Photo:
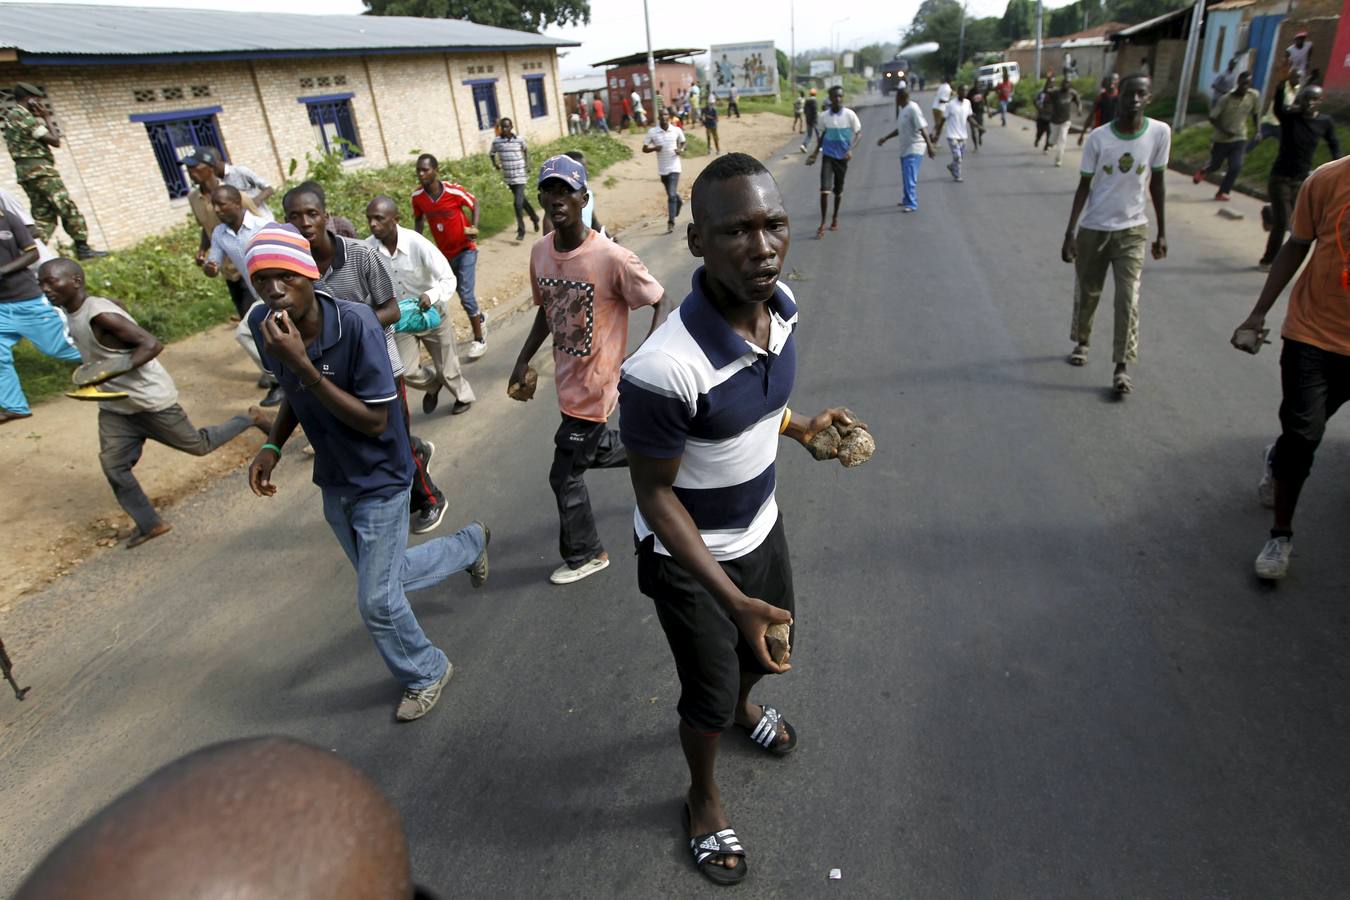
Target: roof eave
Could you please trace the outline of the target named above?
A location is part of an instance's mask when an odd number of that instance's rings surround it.
[[[201,62],[304,58],[398,55],[456,54],[550,50],[582,46],[575,42],[555,42],[557,43],[490,46],[476,45],[463,45],[387,48],[363,48],[219,51],[158,54],[59,54],[31,53],[21,50],[14,51],[18,62],[27,65],[114,65],[169,64]]]

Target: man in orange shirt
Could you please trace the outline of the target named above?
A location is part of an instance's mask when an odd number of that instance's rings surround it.
[[[636,255],[588,227],[580,215],[589,198],[586,169],[581,163],[564,155],[550,158],[542,165],[537,182],[540,205],[554,229],[532,245],[529,280],[538,312],[508,382],[513,386],[525,381],[528,364],[548,336],[552,335],[556,386],[561,415],[549,479],[556,498],[560,521],[559,549],[564,563],[550,575],[551,584],[571,584],[606,568],[610,562],[599,538],[583,477],[590,468],[627,467],[627,456],[618,432],[605,424],[618,405],[618,381],[627,343],[629,312],[647,305],[654,308],[649,334],[665,319],[670,309],[664,290]]]
[[[1266,459],[1267,472],[1260,489],[1264,501],[1273,489],[1274,522],[1268,540],[1254,563],[1258,578],[1275,581],[1286,576],[1292,551],[1292,522],[1299,495],[1330,417],[1350,398],[1350,256],[1346,236],[1350,232],[1350,160],[1349,156],[1320,166],[1303,184],[1296,201],[1290,237],[1278,253],[1254,309],[1230,339],[1236,348],[1255,354],[1264,335],[1265,316],[1311,252],[1311,261],[1295,282],[1283,326],[1281,364],[1282,402],[1279,413],[1282,432]]]

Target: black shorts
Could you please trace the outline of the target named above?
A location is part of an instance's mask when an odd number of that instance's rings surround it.
[[[638,543],[638,574],[640,591],[652,599],[675,661],[682,691],[677,709],[685,724],[700,734],[721,733],[733,724],[742,673],[767,674],[727,612],[699,582],[671,558],[654,552],[654,537]],[[781,514],[768,536],[753,552],[720,564],[732,582],[746,594],[793,613],[794,607],[792,576]],[[790,642],[796,644],[795,624]]]
[[[848,165],[848,161],[827,156],[821,156],[820,192],[825,193],[832,192],[837,195],[842,193]]]
[[[1300,341],[1284,339],[1281,356],[1282,401],[1279,412],[1282,429],[1272,460],[1273,476],[1280,480],[1299,481],[1308,477],[1316,449],[1324,436],[1327,422],[1350,397],[1350,356],[1334,353]]]

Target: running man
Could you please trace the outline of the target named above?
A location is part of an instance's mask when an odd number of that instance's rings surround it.
[[[435,308],[440,323],[425,331],[396,331],[395,340],[405,372],[405,383],[424,392],[422,407],[424,414],[430,415],[437,408],[440,388],[447,387],[453,400],[451,416],[467,412],[476,398],[460,367],[448,302],[455,289],[455,278],[444,255],[425,237],[400,225],[397,203],[381,194],[373,199],[366,208],[367,223],[371,234],[365,242],[387,259],[400,305],[414,300],[422,312]],[[421,364],[419,350],[426,348],[431,364],[430,368]]]
[[[834,423],[850,421],[839,408],[808,418],[786,407],[795,377],[798,312],[792,293],[779,280],[789,247],[789,218],[776,183],[764,166],[748,155],[734,152],[707,165],[694,185],[687,245],[703,264],[694,274],[692,291],[669,319],[624,363],[620,391],[622,440],[627,447],[636,502],[634,521],[639,590],[652,599],[670,647],[681,686],[678,735],[691,774],[683,821],[696,869],[719,885],[740,882],[748,873],[745,851],[730,824],[714,777],[720,738],[732,725],[742,728],[760,750],[779,757],[796,748],[797,732],[775,707],[750,702],[750,692],[765,674],[783,674],[792,666],[773,662],[764,639],[767,627],[794,621],[793,577],[782,518],[775,499],[775,462],[780,433],[806,445],[816,433]]]
[[[499,122],[499,136],[494,139],[490,147],[489,158],[494,167],[502,172],[504,181],[512,193],[517,226],[516,241],[523,241],[525,236],[524,218],[527,214],[536,233],[540,231],[540,220],[526,196],[527,173],[529,165],[528,150],[524,139],[514,132],[512,120],[504,117]]]
[[[111,393],[126,394],[121,399],[99,400],[98,426],[101,466],[119,505],[135,523],[136,531],[125,544],[129,550],[170,532],[171,526],[162,519],[132,473],[148,439],[198,457],[211,453],[252,426],[266,433],[274,423],[258,406],[217,425],[197,429],[177,401],[176,384],[156,357],[164,350],[159,340],[139,326],[131,315],[117,302],[87,293],[83,268],[68,258],[47,261],[40,270],[42,288],[48,298],[66,314],[70,334],[84,363],[105,363],[118,374],[98,382]]]
[[[1089,111],[1079,135],[1077,143],[1081,147],[1087,135],[1094,129],[1110,123],[1116,116],[1119,94],[1119,75],[1114,72],[1102,79],[1101,88],[1094,103]]]
[[[627,345],[629,311],[653,306],[652,330],[664,320],[670,308],[663,289],[634,254],[583,225],[582,210],[588,199],[586,167],[567,156],[556,156],[543,163],[538,180],[540,205],[554,226],[553,232],[535,242],[531,252],[530,284],[538,311],[510,376],[510,386],[524,383],[529,362],[552,334],[556,386],[561,415],[549,477],[560,517],[559,550],[564,562],[549,575],[551,584],[571,584],[605,569],[610,563],[598,534],[584,478],[587,469],[627,467],[627,457],[618,432],[605,424],[618,404],[619,369]]]
[[[1047,103],[1050,114],[1049,118],[1050,126],[1048,141],[1043,152],[1047,152],[1053,146],[1056,150],[1054,163],[1056,167],[1062,166],[1063,157],[1073,116],[1081,113],[1081,98],[1071,84],[1070,77],[1066,74],[1061,76],[1060,86],[1048,94]]]
[[[720,155],[720,140],[718,131],[719,117],[715,101],[712,97],[709,97],[707,104],[702,111],[702,116],[705,132],[707,147],[706,155],[714,155],[714,147],[716,155]]]
[[[792,126],[793,134],[798,133],[802,130],[804,105],[805,101],[805,92],[800,90],[798,95],[793,102],[793,114],[794,114]]]
[[[254,309],[248,317],[263,360],[282,385],[286,395],[266,442],[249,466],[249,485],[255,496],[272,497],[278,490],[272,479],[287,440],[299,425],[315,450],[312,481],[322,490],[324,517],[357,573],[357,604],[360,615],[387,667],[404,688],[394,716],[402,723],[420,718],[433,708],[454,671],[444,652],[430,642],[412,611],[405,592],[437,585],[453,574],[467,570],[475,589],[487,580],[489,529],[477,520],[453,534],[408,549],[410,483],[415,475],[409,436],[399,404],[400,393],[387,352],[383,327],[370,306],[336,299],[319,286],[319,270],[307,239],[293,226],[270,223],[253,236],[248,247],[248,278],[267,306]]]
[[[7,209],[0,208],[0,424],[31,417],[31,411],[14,365],[12,348],[25,337],[44,355],[68,362],[78,362],[81,356],[68,331],[62,316],[45,297],[31,268],[39,259],[40,254],[37,240],[20,217]]]
[[[657,170],[667,196],[668,220],[667,234],[672,234],[675,220],[682,208],[683,202],[678,191],[678,183],[682,168],[680,157],[684,154],[686,143],[683,129],[671,124],[668,113],[664,108],[658,112],[658,124],[649,129],[642,147],[642,153],[657,153]]]
[[[1279,150],[1270,171],[1267,194],[1270,200],[1270,233],[1265,252],[1257,266],[1268,271],[1284,241],[1290,213],[1294,209],[1297,196],[1311,169],[1313,157],[1319,143],[1325,139],[1333,159],[1340,159],[1341,149],[1332,118],[1320,112],[1324,90],[1318,85],[1307,85],[1297,94],[1294,108],[1285,107],[1285,92],[1276,89],[1273,110],[1280,124]]]
[[[478,233],[479,207],[473,194],[466,188],[456,183],[441,180],[436,157],[423,153],[416,162],[416,176],[420,186],[413,191],[411,199],[415,231],[420,235],[425,225],[429,225],[432,239],[449,262],[456,279],[456,288],[461,304],[470,324],[473,337],[466,354],[470,360],[481,358],[486,352],[484,329],[486,315],[480,311],[475,294],[477,251],[475,239]]]
[[[818,239],[824,236],[829,195],[834,193],[834,212],[829,226],[831,231],[837,231],[841,198],[848,165],[853,150],[861,139],[862,131],[860,120],[854,111],[842,105],[843,89],[837,85],[830,88],[828,94],[829,105],[820,116],[820,135],[816,147],[805,162],[808,166],[813,164],[819,155],[824,154],[820,178],[820,222],[816,235]]]
[[[980,128],[975,122],[972,107],[966,96],[965,86],[959,86],[955,96],[945,105],[942,131],[953,160],[946,167],[956,182],[963,182],[963,162],[965,145],[972,130]]]
[[[1144,110],[1152,98],[1150,77],[1140,74],[1128,75],[1121,85],[1117,118],[1107,126],[1094,130],[1087,140],[1082,157],[1080,181],[1074,197],[1062,252],[1062,261],[1076,265],[1071,338],[1076,344],[1067,361],[1076,367],[1086,365],[1094,315],[1110,268],[1115,277],[1114,307],[1113,390],[1122,395],[1134,389],[1126,365],[1137,360],[1139,287],[1148,237],[1146,198],[1152,198],[1158,233],[1151,250],[1154,260],[1166,258],[1164,177],[1170,153],[1171,130],[1166,124],[1144,116]]]
[[[800,152],[804,154],[808,152],[807,148],[809,144],[817,135],[819,108],[817,98],[817,89],[813,87],[809,91],[809,97],[806,98],[803,109],[804,123],[804,129],[803,140],[799,148]]]
[[[1259,97],[1250,88],[1251,74],[1245,71],[1237,75],[1234,89],[1220,96],[1208,116],[1213,129],[1211,157],[1207,165],[1203,165],[1193,173],[1193,183],[1198,184],[1203,181],[1208,171],[1217,169],[1226,163],[1227,169],[1214,200],[1225,202],[1230,199],[1230,193],[1241,169],[1248,139],[1248,121],[1255,130],[1258,125]]]
[[[1039,145],[1043,137],[1046,142],[1044,152],[1049,150],[1051,109],[1049,97],[1054,80],[1048,75],[1041,89],[1035,94],[1033,102],[1036,110],[1034,147]]]
[[[944,75],[937,89],[931,106],[934,119],[933,141],[937,141],[938,137],[943,131],[945,108],[953,97],[954,93],[950,84],[950,78]]]
[[[411,429],[404,380],[404,369],[394,336],[394,326],[401,317],[389,264],[380,253],[360,240],[336,235],[330,226],[323,188],[314,182],[303,182],[284,195],[282,205],[288,223],[295,227],[310,243],[310,249],[320,273],[318,287],[335,298],[363,304],[371,308],[385,330],[386,348],[399,395],[397,409],[401,411],[410,435]],[[412,527],[413,533],[420,534],[436,529],[448,508],[447,501],[430,476],[428,469],[435,445],[414,435],[410,437],[415,474],[412,484],[411,508],[416,520]]]
[[[917,180],[921,161],[925,152],[932,159],[936,154],[927,132],[927,124],[918,103],[911,100],[908,87],[903,85],[896,92],[896,129],[879,139],[878,146],[883,146],[890,138],[899,137],[900,156],[902,172],[902,198],[900,202],[902,213],[917,212]]]
[[[1259,493],[1274,492],[1269,501],[1274,508],[1273,528],[1255,563],[1255,575],[1264,580],[1277,580],[1287,576],[1292,550],[1292,525],[1297,503],[1330,417],[1350,398],[1350,288],[1344,248],[1346,210],[1350,208],[1350,157],[1323,164],[1302,185],[1298,193],[1289,239],[1278,252],[1255,307],[1231,338],[1234,347],[1256,353],[1267,314],[1297,273],[1282,330],[1280,436],[1266,454],[1266,472]],[[1298,271],[1311,252],[1311,259],[1302,272]]]
[[[997,93],[999,112],[1001,119],[1002,127],[1007,127],[1007,114],[1011,100],[1015,91],[1015,86],[1010,78],[1009,70],[1005,67],[1002,71],[1003,79],[997,86]]]

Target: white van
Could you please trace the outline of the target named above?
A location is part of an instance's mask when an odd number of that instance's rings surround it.
[[[1002,82],[1004,69],[1006,68],[1009,79],[1015,86],[1020,80],[1020,73],[1019,64],[1014,61],[1004,61],[981,66],[976,71],[976,84],[982,91],[989,91]]]

